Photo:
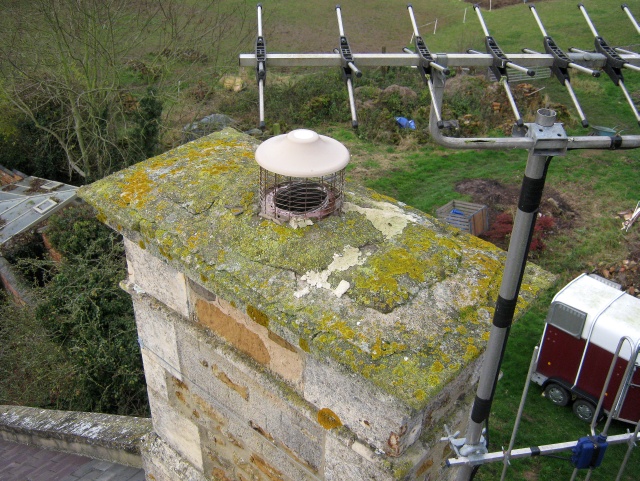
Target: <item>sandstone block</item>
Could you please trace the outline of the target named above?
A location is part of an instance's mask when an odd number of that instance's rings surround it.
[[[151,254],[144,248],[125,237],[125,246],[129,271],[129,282],[134,284],[178,313],[184,316],[188,316],[188,308],[186,282],[185,276],[170,265],[157,257]]]
[[[323,362],[311,358],[306,363],[305,371],[304,398],[321,409],[328,409],[336,416],[340,423],[346,426],[365,442],[390,455],[396,456],[415,441],[420,434],[423,414],[414,412],[391,396],[381,392],[364,379],[345,372],[335,363]]]
[[[170,446],[194,466],[199,472],[203,472],[203,463],[200,430],[198,426],[184,417],[180,415],[178,411],[171,407],[164,401],[163,396],[153,391],[149,390],[149,401],[151,409],[154,431]]]
[[[146,479],[150,481],[210,481],[210,478],[205,477],[204,473],[198,471],[177,452],[173,449],[155,433],[152,433],[145,438],[142,450],[143,467],[146,475]]]
[[[141,352],[143,363],[147,388],[154,391],[167,400],[167,389],[166,380],[167,372],[154,353],[147,348],[142,347]]]
[[[240,424],[249,426],[254,430],[273,442],[279,443],[302,463],[317,469],[322,465],[325,429],[319,425],[314,407],[305,402],[293,389],[265,371],[255,370],[251,360],[238,355],[234,355],[225,344],[194,324],[183,323],[178,330],[178,340],[181,363],[184,367],[181,380],[206,403],[243,420]]]
[[[143,348],[153,353],[157,361],[161,363],[164,368],[169,370],[175,375],[180,377],[180,367],[176,335],[176,325],[175,320],[179,316],[164,308],[162,304],[148,296],[140,295],[133,295],[133,302],[139,339]]]
[[[244,312],[206,290],[202,288],[190,292],[191,306],[191,318],[232,345],[237,349],[267,367],[287,381],[294,384],[299,384],[302,378],[303,364],[303,352],[281,337],[268,329],[268,320],[264,314],[254,307],[248,306]]]

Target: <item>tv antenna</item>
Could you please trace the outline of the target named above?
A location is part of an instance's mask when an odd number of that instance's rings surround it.
[[[635,71],[640,72],[640,67],[632,64],[621,57],[616,50],[607,43],[604,38],[599,35],[593,23],[590,18],[586,9],[581,2],[578,6],[595,38],[595,51],[606,58],[606,62],[603,68],[615,85],[620,87],[639,124],[640,124],[640,115],[624,83],[624,79],[622,69],[625,68]],[[574,47],[571,51],[582,52]]]
[[[583,127],[588,127],[588,122],[572,88],[569,74],[570,68],[598,77],[601,68],[622,91],[636,118],[640,123],[640,116],[625,86],[622,70],[640,71],[640,55],[631,51],[610,47],[596,30],[583,5],[578,5],[595,38],[595,51],[589,52],[573,48],[566,54],[547,33],[535,7],[529,7],[543,35],[544,54],[526,48],[522,53],[506,54],[490,34],[478,5],[473,5],[485,36],[486,53],[472,50],[465,53],[431,53],[419,34],[413,8],[409,3],[408,8],[413,29],[415,53],[405,48],[401,53],[353,53],[345,36],[340,5],[336,6],[340,37],[340,48],[330,53],[290,54],[266,53],[261,28],[261,5],[258,6],[259,26],[255,54],[241,54],[239,58],[240,67],[257,67],[260,96],[260,125],[264,128],[263,91],[267,64],[271,67],[303,67],[340,68],[348,90],[352,125],[357,128],[357,115],[353,89],[353,75],[361,77],[360,68],[391,67],[417,67],[431,95],[429,132],[434,141],[446,147],[459,150],[492,150],[523,149],[528,153],[516,215],[480,377],[465,436],[448,431],[445,438],[457,455],[447,463],[458,468],[457,481],[471,480],[476,466],[497,461],[507,462],[511,459],[572,450],[578,446],[579,441],[521,449],[509,448],[509,452],[490,453],[482,430],[489,417],[501,364],[513,318],[548,170],[553,157],[566,155],[568,150],[622,150],[640,148],[640,135],[584,136],[569,136],[553,110],[543,108],[538,111],[533,122],[524,123],[509,85],[509,67],[533,76],[535,67],[548,67],[566,88],[578,113]],[[515,117],[512,137],[474,137],[462,138],[445,135],[447,122],[442,119],[443,94],[447,76],[455,68],[487,68],[493,72],[505,91]],[[605,436],[607,444],[628,443],[631,449],[638,436],[637,426],[635,432],[614,436]],[[622,7],[640,34],[637,23],[625,3]]]
[[[590,74],[594,77],[599,77],[601,73],[597,70],[589,69],[571,61],[567,55],[560,49],[552,38],[547,33],[545,29],[534,5],[530,5],[529,7],[541,31],[544,38],[545,53],[552,55],[554,60],[553,64],[550,68],[552,72],[560,82],[561,84],[565,86],[572,100],[581,120],[582,126],[586,128],[589,124],[577,99],[570,82],[569,69],[574,69],[585,73]],[[531,53],[538,53],[528,49],[523,49],[524,52]]]

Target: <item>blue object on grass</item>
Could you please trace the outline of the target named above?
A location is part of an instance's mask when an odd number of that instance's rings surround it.
[[[400,128],[408,128],[412,130],[416,130],[415,122],[404,117],[395,117],[396,122]]]

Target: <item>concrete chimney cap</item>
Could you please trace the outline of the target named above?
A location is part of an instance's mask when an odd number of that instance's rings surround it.
[[[285,134],[274,137],[263,142],[256,151],[255,156],[256,160],[261,167],[271,172],[284,176],[305,178],[325,176],[340,171],[348,164],[350,156],[348,149],[339,141],[307,129],[298,129]]]

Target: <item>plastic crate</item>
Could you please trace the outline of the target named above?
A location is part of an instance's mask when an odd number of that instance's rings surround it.
[[[439,219],[451,225],[474,235],[478,235],[489,229],[489,216],[487,206],[458,200],[453,200],[436,210],[436,214]]]

